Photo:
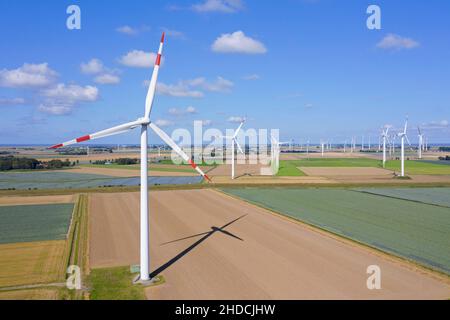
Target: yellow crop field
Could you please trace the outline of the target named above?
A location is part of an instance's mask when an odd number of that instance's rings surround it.
[[[59,298],[59,294],[58,289],[27,289],[25,290],[17,290],[4,292],[0,292],[0,300],[56,300]]]
[[[64,282],[65,276],[66,259],[64,258],[66,254],[66,240],[54,240],[52,241],[26,242],[21,243],[3,244],[0,245],[0,287],[4,287],[45,283],[60,282]]]

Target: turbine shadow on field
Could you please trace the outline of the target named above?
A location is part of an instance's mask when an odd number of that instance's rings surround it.
[[[176,262],[195,248],[215,233],[220,232],[224,234],[232,237],[241,241],[245,241],[243,239],[225,230],[224,229],[232,224],[245,217],[247,215],[243,215],[238,218],[231,221],[221,227],[212,226],[210,231],[178,239],[168,242],[162,244],[160,245],[164,245],[184,240],[204,235],[198,240],[161,266],[150,274],[150,279],[158,275],[166,269]]]

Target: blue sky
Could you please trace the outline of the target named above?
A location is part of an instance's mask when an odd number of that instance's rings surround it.
[[[0,113],[0,144],[53,144],[132,120],[143,114],[146,90],[143,82],[151,77],[152,67],[147,61],[157,49],[161,31],[167,30],[163,64],[160,71],[159,86],[151,118],[169,132],[180,127],[191,129],[193,120],[207,120],[210,125],[221,129],[237,127],[233,120],[248,116],[247,128],[279,128],[282,140],[292,138],[296,141],[330,139],[334,142],[342,142],[352,136],[371,135],[375,141],[382,125],[401,126],[407,113],[412,126],[422,125],[431,142],[450,142],[450,18],[450,2],[445,0],[417,1],[355,1],[299,0],[261,1],[252,0],[128,1],[4,1],[0,1]],[[371,3],[381,7],[381,30],[369,30],[366,26],[367,8]],[[81,10],[81,30],[70,30],[66,28],[67,6],[77,4]],[[102,139],[106,143],[138,143],[138,132]],[[417,141],[417,131],[412,127],[409,134],[412,141]],[[149,142],[160,142],[152,134]]]

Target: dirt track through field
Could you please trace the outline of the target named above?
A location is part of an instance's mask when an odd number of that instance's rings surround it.
[[[213,190],[184,190],[180,191],[159,191],[150,193],[151,227],[151,271],[157,269],[166,278],[166,284],[146,289],[148,299],[396,299],[400,298],[411,299],[450,298],[450,287],[439,279],[402,262],[388,258],[367,248],[352,244],[311,228],[272,214],[265,210],[221,194]],[[90,267],[100,267],[136,264],[139,260],[139,193],[123,193],[119,194],[92,194],[90,204]],[[380,265],[382,275],[381,290],[368,290],[366,286],[367,277],[366,270],[369,265]]]
[[[139,170],[127,169],[107,168],[85,167],[79,167],[81,168],[68,169],[67,172],[87,174],[105,175],[109,176],[118,177],[137,177],[141,174]],[[149,176],[195,176],[198,174],[194,170],[191,172],[164,171],[159,171],[150,167]]]

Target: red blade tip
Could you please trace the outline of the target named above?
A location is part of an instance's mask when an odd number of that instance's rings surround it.
[[[56,144],[58,145],[54,145],[48,148],[49,149],[55,149],[59,148],[63,146],[63,144]]]
[[[161,43],[164,43],[165,36],[165,32],[163,32],[162,35],[161,39]]]

